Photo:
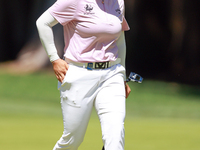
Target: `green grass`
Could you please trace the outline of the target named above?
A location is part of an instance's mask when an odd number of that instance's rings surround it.
[[[127,100],[127,115],[125,123],[126,135],[125,139],[126,143],[125,150],[199,150],[200,146],[199,142],[200,138],[200,91],[199,87],[194,87],[172,83],[144,80],[143,84],[130,83],[132,91],[130,96]],[[47,150],[52,149],[55,143],[60,137],[62,133],[62,116],[60,107],[59,92],[57,89],[57,82],[53,74],[38,73],[27,75],[20,75],[2,74],[1,72],[0,77],[0,149],[7,150]],[[84,141],[78,150],[100,150],[102,146],[100,125],[97,116],[94,111],[93,112]]]

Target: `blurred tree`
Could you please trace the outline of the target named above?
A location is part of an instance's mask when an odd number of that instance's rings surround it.
[[[1,0],[0,3],[0,51],[1,53],[0,58],[0,62],[10,61],[11,60],[15,60],[2,65],[4,69],[6,68],[9,70],[20,72],[28,72],[37,70],[42,67],[49,63],[48,58],[43,48],[39,39],[38,34],[35,23],[38,17],[48,8],[56,1],[54,0],[22,0],[19,2],[15,0]],[[55,35],[57,40],[58,49],[61,50],[63,46],[62,30],[61,26],[55,27],[56,33]]]
[[[178,0],[175,0],[171,1],[171,17],[170,24],[172,35],[171,40],[167,54],[170,59],[170,68],[169,72],[171,73],[170,76],[174,78],[174,80],[186,81],[187,82],[195,84],[200,82],[200,46],[199,42],[200,38],[200,22],[198,18],[198,16],[200,12],[198,8],[199,8],[200,4],[198,1],[193,2],[189,1]]]
[[[199,9],[200,3],[199,1],[179,0],[169,0],[171,1],[163,0],[164,1],[157,0],[151,1],[139,0],[135,0],[131,1],[125,0],[126,6],[126,17],[132,30],[126,33],[127,41],[128,52],[127,59],[127,65],[128,71],[135,71],[147,78],[160,79],[164,80],[175,81],[193,84],[200,84],[200,48],[199,44],[200,36],[200,21],[198,18],[200,11]]]
[[[131,28],[131,29],[127,34],[127,42],[128,52],[127,59],[127,63],[128,69],[133,69],[147,77],[152,77],[150,78],[157,77],[161,74],[165,73],[167,67],[168,59],[165,54],[168,48],[170,40],[171,35],[169,25],[169,15],[167,15],[169,11],[169,1],[162,1],[158,0],[150,1],[135,0],[134,7],[132,7],[132,14],[128,13],[131,8],[129,8],[126,14],[127,19]],[[128,0],[126,6],[131,7]]]

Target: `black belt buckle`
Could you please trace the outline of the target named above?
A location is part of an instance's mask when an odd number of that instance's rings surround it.
[[[104,69],[109,68],[109,61],[105,62],[96,62],[94,67],[96,68],[94,69]]]
[[[87,68],[88,70],[97,69],[104,69],[109,68],[109,61],[105,62],[98,62],[94,63],[94,65],[93,67],[93,63],[89,63],[87,64]]]

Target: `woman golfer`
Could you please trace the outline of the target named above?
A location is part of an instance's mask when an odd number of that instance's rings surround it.
[[[64,128],[63,134],[54,146],[53,150],[77,150],[83,140],[91,113],[94,105],[100,121],[102,133],[102,139],[106,150],[124,150],[124,130],[125,108],[125,100],[130,92],[130,88],[125,82],[126,78],[125,71],[125,62],[126,46],[125,42],[124,31],[129,30],[129,27],[124,17],[124,0],[57,0],[51,7],[40,16],[36,23],[41,41],[52,63],[55,74],[58,81],[58,89],[60,90],[61,104]],[[59,58],[54,41],[52,27],[59,23],[63,25],[65,46],[64,49],[64,60]]]

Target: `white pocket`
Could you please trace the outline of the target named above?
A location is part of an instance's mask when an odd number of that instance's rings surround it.
[[[60,89],[59,87],[60,93],[60,97],[64,100],[70,105],[76,107],[80,107],[81,105],[81,100],[78,96],[78,91],[77,84],[74,83],[74,77],[73,79],[75,71],[73,68],[75,66],[70,66],[68,70],[62,83],[60,83]]]

